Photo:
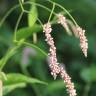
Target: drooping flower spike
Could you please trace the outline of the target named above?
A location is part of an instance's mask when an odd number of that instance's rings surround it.
[[[46,37],[46,41],[50,48],[49,51],[50,51],[49,54],[48,53],[50,63],[49,66],[51,70],[51,74],[54,78],[55,80],[57,76],[58,73],[59,75],[60,70],[58,66],[56,54],[56,47],[55,47],[53,39],[50,33],[52,32],[51,24],[49,22],[43,26],[43,32],[44,32]]]
[[[71,78],[67,73],[65,69],[64,69],[62,65],[60,67],[60,75],[61,77],[64,81],[65,85],[67,89],[67,91],[70,95],[71,96],[76,96],[76,91],[74,87],[74,83],[71,82]]]
[[[85,30],[84,30],[78,26],[79,27],[75,26],[75,27],[73,25],[73,27],[71,25],[72,29],[74,27],[75,29],[74,30],[74,34],[75,32],[76,36],[77,34],[80,40],[80,46],[82,50],[82,51],[84,54],[86,58],[87,56],[88,45],[87,41],[88,41],[85,35]],[[69,30],[68,22],[66,21],[68,21],[65,16],[64,16],[61,14],[57,14],[58,22],[60,24],[64,27],[66,31],[70,31]]]
[[[46,41],[50,48],[49,51],[49,56],[48,54],[49,58],[49,66],[51,70],[51,74],[54,78],[55,80],[57,76],[58,75],[62,76],[61,77],[64,81],[64,82],[66,85],[67,90],[70,96],[76,96],[76,91],[74,87],[74,85],[71,81],[71,78],[70,77],[66,72],[62,66],[61,67],[59,63],[57,63],[56,51],[56,47],[55,47],[53,39],[50,33],[52,32],[51,24],[49,22],[43,26],[43,32],[45,33]]]
[[[57,14],[58,20],[57,22],[59,23],[57,24],[61,24],[65,29],[67,33],[68,32],[70,31],[69,28],[66,17],[61,14]]]
[[[86,58],[87,56],[88,45],[87,41],[88,41],[85,35],[85,30],[81,29],[83,28],[77,27],[77,30],[80,41],[80,46]]]

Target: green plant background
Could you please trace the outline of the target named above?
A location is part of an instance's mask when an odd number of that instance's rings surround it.
[[[46,11],[46,10],[41,8],[34,5],[27,5],[23,7],[27,10],[31,9],[30,10],[31,13],[32,11],[32,15],[30,14],[26,14],[24,13],[21,20],[15,35],[16,35],[17,39],[20,40],[18,44],[13,40],[14,36],[14,29],[19,16],[21,14],[21,10],[22,9],[18,8],[11,13],[0,28],[0,59],[1,57],[0,63],[0,67],[1,67],[3,63],[5,65],[2,71],[5,73],[0,72],[0,77],[4,79],[3,82],[4,82],[3,91],[4,96],[68,96],[65,86],[62,80],[58,76],[57,80],[53,80],[53,78],[50,74],[50,70],[48,66],[47,58],[46,53],[48,53],[48,47],[44,39],[45,39],[44,34],[40,25],[37,20],[37,17],[41,20],[43,24],[47,22],[50,12]],[[54,38],[55,44],[57,48],[57,53],[58,61],[63,64],[66,69],[68,73],[72,78],[72,80],[75,84],[75,89],[76,87],[78,96],[95,96],[96,94],[96,1],[94,0],[53,0],[53,1],[58,3],[65,7],[75,19],[82,28],[86,30],[86,35],[88,39],[88,48],[89,46],[88,52],[88,56],[86,59],[83,55],[79,45],[79,40],[74,37],[76,36],[69,36],[66,32],[61,26],[54,24],[53,25],[53,30],[52,35]],[[8,11],[11,8],[17,4],[19,4],[18,0],[0,0],[0,18],[1,22],[4,16]],[[27,57],[29,58],[27,63],[22,63],[24,52],[25,48],[29,48],[30,49],[27,49],[32,51],[30,55]],[[33,2],[37,2],[51,9],[52,8],[52,4],[51,4],[45,0],[30,0]],[[37,41],[36,46],[30,44],[34,44],[32,34],[38,35],[37,36]],[[60,12],[65,12],[57,8],[55,8],[55,12],[59,13]],[[66,18],[69,18],[67,14],[65,13]],[[4,76],[8,78],[5,80]],[[50,19],[53,20],[54,16]],[[37,34],[33,33],[33,32],[37,32],[35,33]],[[26,41],[25,43],[22,41]],[[29,0],[24,0],[27,1]]]

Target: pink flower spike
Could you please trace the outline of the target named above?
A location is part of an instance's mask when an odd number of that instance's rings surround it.
[[[68,33],[70,31],[69,28],[66,17],[61,14],[57,14],[58,19],[58,23],[62,25]]]
[[[76,96],[76,91],[74,87],[74,85],[71,81],[71,80],[70,76],[69,76],[61,65],[57,62],[56,51],[56,47],[55,47],[53,39],[50,33],[51,33],[52,30],[51,25],[49,22],[43,26],[43,32],[44,32],[46,37],[46,41],[50,48],[49,51],[49,55],[48,53],[49,57],[48,60],[49,58],[49,66],[51,70],[51,74],[54,78],[55,80],[58,74],[59,75],[60,75],[62,79],[63,79],[66,86],[67,90],[70,95],[71,96]]]
[[[71,81],[71,77],[66,73],[65,69],[61,66],[60,67],[60,73],[61,77],[64,81],[65,85],[67,89],[67,93],[68,92],[70,96],[76,96],[76,91],[74,87],[74,85]]]
[[[87,56],[88,45],[87,41],[88,41],[85,35],[85,30],[81,29],[83,28],[77,27],[77,31],[79,36],[80,42],[80,46],[86,58]]]
[[[55,47],[53,39],[50,33],[51,33],[52,30],[51,25],[49,22],[43,26],[43,32],[44,32],[46,37],[46,41],[50,48],[49,51],[49,62],[50,62],[49,66],[51,70],[51,74],[54,78],[55,80],[57,76],[58,73],[59,75],[60,70],[57,62],[56,51],[56,47]]]

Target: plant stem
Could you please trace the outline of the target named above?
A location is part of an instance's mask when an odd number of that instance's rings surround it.
[[[35,33],[33,33],[33,43],[36,44],[37,42],[37,34]]]
[[[22,6],[22,2],[23,1],[19,0],[19,2],[22,12],[24,11],[23,4]]]
[[[38,47],[36,45],[28,43],[29,42],[22,42],[23,45],[26,45],[34,48],[41,52],[43,55],[48,56],[48,54]],[[19,43],[19,41],[14,41],[17,43]]]
[[[43,51],[43,50],[36,46],[36,45],[25,42],[23,42],[23,44],[34,47],[35,48],[45,55],[46,56],[48,56],[46,52]]]
[[[14,42],[16,39],[16,33],[20,22],[24,12],[20,12],[22,13],[20,14],[16,23],[15,29],[14,32]]]
[[[67,10],[68,9],[66,9],[61,5],[57,3],[55,3],[56,5],[65,11],[69,16],[72,20],[76,26],[78,26],[77,22],[75,20],[72,16]],[[51,3],[54,3],[53,1],[47,0],[48,1]]]
[[[51,18],[55,8],[55,3],[53,3],[53,7],[49,17],[48,22],[49,22]]]
[[[52,11],[52,10],[43,5],[39,4],[39,3],[27,1],[27,2],[22,3],[25,5],[28,4],[33,4],[42,8],[50,12]],[[53,12],[54,15],[57,15],[55,14],[57,13]]]
[[[9,15],[10,15],[12,11],[19,7],[19,5],[16,5],[10,9],[2,19],[0,22],[0,28],[4,22]]]
[[[51,12],[51,9],[50,9],[43,5],[37,4],[39,3],[31,2],[27,1],[27,2],[22,3],[24,4],[19,5],[21,4],[18,4],[11,8],[5,15],[0,22],[0,28],[4,22],[9,15],[16,9],[20,7],[22,7],[20,6],[22,5],[35,4],[35,5],[40,7],[50,12]],[[54,12],[53,13],[56,17],[56,13]],[[22,10],[26,12],[28,11],[26,10]],[[20,1],[19,0],[19,2],[20,2]],[[24,8],[23,7],[23,9],[24,9]]]

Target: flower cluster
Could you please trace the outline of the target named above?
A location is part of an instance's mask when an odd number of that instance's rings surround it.
[[[74,83],[71,82],[71,78],[66,72],[62,66],[60,66],[60,73],[61,77],[64,81],[64,82],[66,85],[67,90],[70,95],[71,96],[76,96],[76,90],[74,88]]]
[[[61,14],[57,14],[58,19],[58,23],[62,25],[65,29],[68,33],[69,31],[69,29],[66,17]]]
[[[85,30],[81,30],[83,29],[81,28],[78,26],[79,27],[75,26],[75,27],[73,25],[72,30],[73,28],[74,27],[74,32],[76,36],[77,34],[80,40],[80,46],[85,56],[86,58],[87,56],[87,52],[88,46],[87,39],[85,35]],[[61,14],[59,14],[57,15],[58,19],[58,23],[62,25],[66,30],[67,31],[69,31],[68,22],[66,21],[69,21],[65,18],[67,17],[65,17]]]
[[[58,66],[56,54],[56,48],[54,44],[53,38],[52,38],[50,33],[51,33],[52,30],[51,25],[49,22],[48,23],[44,25],[43,30],[44,33],[45,31],[46,40],[48,44],[50,47],[49,51],[51,52],[47,55],[49,55],[49,59],[50,63],[49,66],[51,70],[51,74],[54,78],[55,80],[57,76],[58,73],[59,75],[60,70]]]
[[[83,29],[79,27],[77,27],[77,30],[80,41],[80,46],[85,56],[86,57],[87,57],[87,53],[88,45],[87,41],[88,41],[85,35],[85,30],[81,30]]]
[[[74,85],[71,81],[71,79],[69,75],[67,74],[65,69],[61,66],[60,65],[57,61],[56,52],[56,47],[55,47],[53,39],[50,33],[52,32],[51,24],[49,22],[43,26],[43,32],[44,32],[46,37],[46,41],[49,46],[50,47],[48,57],[49,55],[49,66],[51,70],[51,74],[54,78],[55,80],[58,74],[59,75],[60,75],[62,79],[63,79],[65,84],[66,84],[67,90],[70,95],[71,96],[76,96],[76,91],[74,87]],[[85,30],[82,30],[82,28],[75,26],[74,27],[74,35],[75,33],[78,38],[79,36],[80,42],[80,46],[85,56],[86,58],[87,56],[87,52],[88,46],[87,39],[85,35]],[[68,20],[61,14],[59,14],[57,15],[58,19],[58,23],[62,25],[65,29],[67,31],[69,31]]]
[[[71,96],[76,96],[76,90],[74,89],[74,85],[71,81],[71,78],[70,77],[66,72],[62,66],[58,66],[61,64],[57,63],[56,51],[56,47],[55,47],[53,39],[50,33],[52,32],[51,24],[49,22],[43,26],[43,32],[45,33],[46,39],[47,44],[51,47],[50,48],[49,52],[50,50],[49,55],[49,64],[50,62],[49,66],[51,70],[51,74],[54,78],[55,80],[58,74],[59,75],[60,75],[62,79],[63,79],[65,84],[66,84],[67,90],[70,95]]]

